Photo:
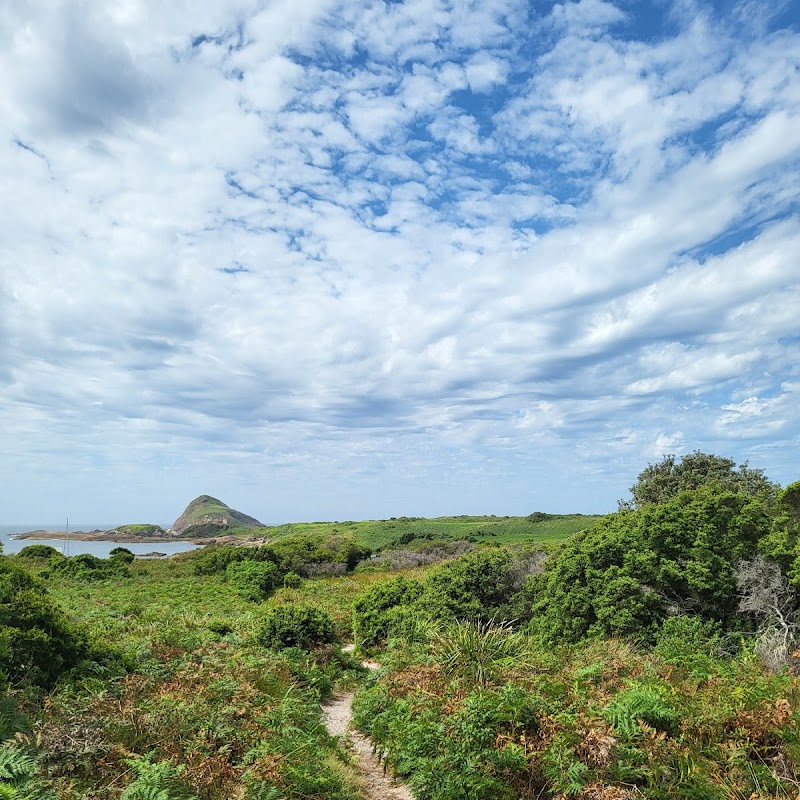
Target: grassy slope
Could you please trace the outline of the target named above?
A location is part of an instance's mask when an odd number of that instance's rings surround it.
[[[424,536],[430,535],[437,539],[448,540],[466,539],[506,544],[525,542],[557,542],[594,524],[600,517],[596,515],[555,515],[551,518],[540,522],[531,522],[525,517],[465,516],[430,518],[405,518],[358,521],[293,523],[256,529],[252,528],[239,528],[232,532],[242,537],[261,536],[274,540],[300,536],[324,537],[333,534],[351,534],[361,544],[376,550],[389,545],[405,535]]]

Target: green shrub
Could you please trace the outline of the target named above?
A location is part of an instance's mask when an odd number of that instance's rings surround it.
[[[60,561],[56,561],[53,565],[53,574],[62,575],[81,582],[92,582],[112,578],[125,577],[129,575],[127,564],[124,559],[117,558],[107,559],[101,559],[89,554],[80,554]]]
[[[762,537],[770,530],[770,519],[762,503],[746,494],[737,494],[712,484],[693,491],[686,491],[662,503],[646,505],[639,511],[622,511],[605,517],[595,528],[572,537],[546,565],[544,573],[533,580],[533,629],[549,642],[574,641],[593,636],[629,636],[652,640],[662,622],[672,615],[690,612],[706,620],[715,620],[730,629],[746,624],[738,613],[736,566],[742,559],[752,558]]]
[[[411,604],[418,598],[422,591],[422,585],[401,576],[377,583],[357,597],[353,609],[353,630],[355,640],[359,647],[371,647],[383,643],[392,635],[396,635],[399,624],[405,614],[410,613]]]
[[[257,602],[267,599],[273,592],[280,580],[280,574],[278,568],[274,563],[245,560],[228,564],[226,571],[226,580],[237,593],[246,599]]]
[[[509,624],[494,624],[477,621],[457,621],[433,636],[433,658],[449,676],[455,676],[469,684],[484,688],[510,668],[530,668],[527,657],[527,644],[525,638],[511,628]]]
[[[23,548],[17,553],[17,557],[44,560],[60,559],[64,557],[62,553],[52,546],[39,544],[29,545]]]
[[[120,800],[197,800],[196,796],[190,795],[180,781],[180,776],[184,769],[183,765],[177,766],[168,761],[153,762],[148,758],[128,759],[128,764],[136,774],[134,781],[127,786],[120,796]]]
[[[299,588],[302,582],[302,577],[295,572],[288,572],[284,577],[283,582],[284,588],[288,588],[293,589]]]
[[[295,647],[309,649],[318,644],[332,643],[337,640],[335,624],[330,614],[311,606],[288,604],[268,611],[263,625],[257,636],[259,643],[268,648],[275,649]]]
[[[89,647],[85,634],[70,622],[49,596],[43,584],[6,557],[0,557],[0,661],[11,682],[34,685],[46,688],[52,687],[61,674],[89,655]]]
[[[122,547],[115,547],[110,552],[109,556],[111,560],[125,564],[130,564],[135,560],[135,556],[133,552],[126,548]]]
[[[233,631],[233,626],[228,621],[220,619],[211,619],[206,626],[210,631],[220,636],[225,636],[229,634]]]
[[[453,619],[490,621],[507,619],[513,616],[510,609],[514,596],[520,589],[512,569],[513,556],[503,548],[472,552],[456,560],[433,569],[426,578],[424,586],[416,605],[422,612],[433,618],[447,621]]]

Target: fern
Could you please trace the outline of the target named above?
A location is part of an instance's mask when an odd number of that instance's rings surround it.
[[[659,694],[647,687],[633,688],[620,694],[603,710],[602,714],[606,721],[619,733],[628,738],[632,738],[640,733],[639,720],[656,729],[668,732],[673,730],[678,720],[677,712],[663,701]]]
[[[168,761],[152,763],[149,758],[131,759],[126,762],[137,772],[137,777],[122,793],[119,800],[198,800],[193,796],[189,795],[179,782],[179,776],[183,770],[183,766],[176,766]]]
[[[38,763],[36,757],[30,750],[15,742],[6,742],[0,746],[0,800],[49,800],[55,796],[44,787],[37,778],[38,770]]]
[[[0,696],[0,743],[9,739],[19,732],[29,732],[29,727],[25,716],[18,711],[16,704],[13,699],[7,696]]]
[[[0,748],[0,781],[15,783],[31,778],[36,774],[38,767],[36,759],[27,749],[16,743],[5,743]]]

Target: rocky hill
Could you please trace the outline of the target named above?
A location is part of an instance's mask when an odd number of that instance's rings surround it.
[[[231,508],[221,501],[208,495],[201,495],[192,501],[173,524],[170,531],[182,535],[215,535],[229,528],[253,527],[252,528],[264,527],[263,523],[243,513]]]

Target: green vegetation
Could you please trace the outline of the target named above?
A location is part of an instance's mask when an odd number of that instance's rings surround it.
[[[161,536],[167,536],[166,532],[161,526],[152,524],[129,524],[119,526],[109,533],[117,533],[144,537]]]
[[[675,798],[686,800],[757,800],[795,796],[800,776],[800,693],[796,587],[800,580],[800,482],[780,490],[758,471],[715,456],[696,453],[646,468],[633,490],[634,500],[604,518],[533,513],[526,518],[465,517],[278,526],[259,546],[212,546],[163,561],[135,561],[127,548],[115,548],[109,559],[63,555],[35,545],[0,561],[0,664],[8,679],[0,677],[0,797],[69,800],[367,800],[352,757],[323,727],[320,703],[339,687],[356,688],[355,719],[388,767],[407,779],[418,800],[517,800]],[[384,665],[370,676],[340,645],[349,639]]]
[[[0,560],[0,655],[6,676],[17,683],[47,688],[53,685],[61,673],[78,663],[87,651],[86,639],[51,600],[42,584],[6,557]]]
[[[356,695],[356,723],[371,736],[389,765],[409,781],[418,800],[549,798],[562,797],[632,799],[638,797],[684,800],[789,796],[793,791],[800,755],[797,679],[787,674],[767,674],[747,650],[733,658],[720,655],[712,642],[696,637],[691,646],[677,648],[666,642],[648,652],[617,640],[598,639],[586,646],[545,649],[505,628],[469,623],[445,630],[429,649],[408,643],[386,655],[389,667]]]
[[[678,459],[673,455],[664,456],[661,461],[647,466],[639,475],[636,483],[630,488],[631,500],[620,502],[620,508],[639,508],[652,503],[663,503],[675,497],[681,492],[695,490],[705,485],[713,484],[732,492],[765,499],[774,498],[778,486],[766,478],[763,470],[750,468],[746,462],[738,467],[732,459],[696,451]]]
[[[266,647],[276,649],[298,647],[306,650],[321,644],[328,644],[336,641],[337,637],[333,619],[325,612],[312,606],[305,606],[292,604],[273,608],[267,612],[263,626],[257,636],[258,641]]]
[[[208,495],[201,495],[190,503],[178,519],[173,523],[172,530],[187,537],[207,537],[225,533],[234,528],[253,528],[261,526],[260,522],[254,518],[233,509],[221,501]]]
[[[331,522],[295,523],[262,528],[258,531],[236,531],[241,535],[260,535],[274,541],[286,538],[307,537],[320,538],[332,535],[350,536],[360,545],[375,550],[404,547],[410,544],[428,541],[444,542],[461,540],[476,543],[488,542],[499,544],[559,542],[575,532],[591,527],[599,517],[588,515],[552,515],[539,512],[526,517],[462,516],[434,518],[416,518],[402,517],[382,520]]]
[[[625,511],[610,515],[590,531],[572,538],[549,563],[543,575],[532,584],[534,627],[549,641],[576,641],[589,636],[651,636],[667,616],[687,612],[737,629],[736,569],[740,562],[755,556],[759,542],[771,531],[771,521],[762,503],[745,494],[736,494],[714,483],[692,491],[684,491],[661,504],[648,504],[638,511]]]

